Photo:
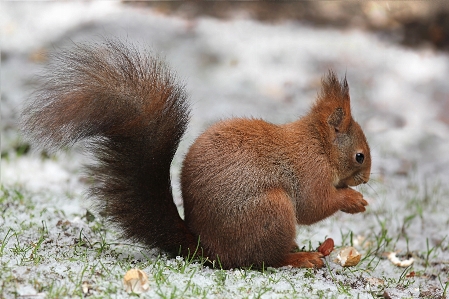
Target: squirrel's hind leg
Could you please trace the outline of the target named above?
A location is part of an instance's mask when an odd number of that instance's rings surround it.
[[[280,265],[286,256],[292,251],[296,232],[296,221],[294,208],[292,202],[284,190],[280,188],[268,190],[254,198],[247,200],[253,203],[240,210],[232,210],[226,219],[233,219],[232,222],[224,222],[214,227],[212,231],[207,231],[206,228],[210,229],[210,226],[205,227],[203,231],[199,231],[202,243],[211,254],[212,258],[218,256],[221,264],[224,268],[247,267],[253,267],[257,268],[265,266],[275,267]]]
[[[276,253],[269,253],[272,257],[277,256],[281,258],[281,262],[276,263],[274,266],[280,267],[285,266],[291,266],[299,268],[320,268],[324,266],[323,258],[323,254],[319,252],[294,252],[299,248],[294,239],[296,229],[294,217],[293,206],[287,194],[282,189],[276,189],[266,193],[266,198],[272,212],[277,213],[278,221],[281,226],[280,229],[285,233],[289,232],[293,234],[291,238],[290,248],[290,252],[286,252],[281,250]],[[277,238],[274,242],[280,244],[288,242],[287,238],[280,236],[284,234],[273,233],[273,238]],[[293,224],[294,228],[291,228]]]
[[[296,220],[295,211],[291,200],[286,192],[280,188],[276,188],[265,192],[260,198],[260,204],[255,212],[257,214],[249,219],[257,219],[256,225],[252,225],[251,229],[248,233],[254,238],[253,243],[258,245],[250,251],[252,262],[256,267],[264,265],[277,267],[284,266],[287,258],[291,256],[291,252],[298,249],[295,239],[296,233]]]

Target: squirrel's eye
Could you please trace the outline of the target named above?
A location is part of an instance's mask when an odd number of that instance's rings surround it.
[[[362,164],[364,161],[364,154],[362,153],[357,153],[355,157],[356,161],[360,164]]]

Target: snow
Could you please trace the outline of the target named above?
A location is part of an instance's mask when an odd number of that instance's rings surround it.
[[[178,185],[179,166],[183,155],[196,136],[210,124],[220,119],[236,116],[259,117],[277,123],[292,121],[306,112],[319,90],[321,76],[331,68],[341,77],[346,75],[350,88],[354,116],[364,129],[372,148],[373,164],[373,192],[365,188],[369,195],[370,209],[377,211],[386,210],[391,216],[389,230],[400,230],[410,213],[403,198],[425,198],[424,190],[414,196],[409,184],[441,188],[430,195],[438,199],[438,206],[422,208],[432,216],[420,215],[407,228],[409,241],[399,240],[396,248],[426,251],[426,240],[441,240],[448,236],[447,225],[448,201],[447,184],[449,177],[449,124],[441,118],[442,108],[449,100],[449,54],[426,49],[408,49],[360,29],[313,28],[297,22],[285,22],[277,24],[262,23],[242,17],[224,21],[205,17],[192,20],[158,14],[154,11],[126,6],[114,1],[90,1],[86,2],[2,2],[0,16],[2,50],[8,57],[2,60],[2,150],[9,150],[20,138],[16,129],[17,112],[32,88],[29,83],[40,67],[39,63],[29,58],[37,51],[69,46],[73,42],[101,40],[103,36],[117,36],[162,54],[186,84],[193,107],[191,124],[176,157],[172,171],[176,202],[181,203]],[[1,179],[4,186],[18,186],[33,195],[42,212],[33,219],[34,224],[51,217],[53,223],[46,223],[55,238],[60,232],[56,221],[68,218],[70,229],[89,233],[90,228],[80,217],[89,206],[83,195],[85,188],[79,166],[88,158],[74,152],[58,155],[53,159],[41,159],[36,153],[19,157],[12,156],[1,161]],[[374,216],[339,214],[312,227],[299,227],[298,244],[308,246],[309,239],[315,244],[327,235],[340,244],[345,233],[351,230],[360,235],[378,232],[381,225]],[[282,268],[273,278],[286,276],[273,286],[280,292],[291,289],[291,281],[295,280],[302,285],[306,279],[303,272]],[[193,281],[205,289],[216,283],[211,277],[219,274],[209,269],[195,272]],[[225,287],[234,291],[248,287],[239,270],[234,270]],[[337,287],[329,277],[313,282],[314,295],[321,289],[326,293],[337,292]],[[382,259],[374,275],[394,272],[398,278],[402,270],[393,270],[388,261]],[[35,295],[39,292],[31,285],[20,285],[18,295]],[[55,262],[47,267],[53,267],[52,274],[63,276],[66,269]],[[180,274],[170,278],[182,284],[189,278]],[[30,215],[21,214],[18,209],[16,224],[25,221]],[[267,282],[261,277],[249,281],[253,287]],[[73,240],[63,239],[55,250],[61,250]],[[15,267],[16,276],[25,275],[26,268]],[[413,179],[405,179],[398,173],[405,172]],[[447,251],[438,258],[447,262]],[[177,260],[167,260],[168,265],[176,266]],[[420,293],[415,289],[407,290],[415,296]],[[71,264],[74,272],[82,266]],[[370,298],[365,292],[360,298]],[[61,209],[66,216],[58,215]]]

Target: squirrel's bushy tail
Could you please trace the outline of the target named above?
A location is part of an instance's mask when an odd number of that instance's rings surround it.
[[[172,197],[170,178],[170,165],[188,121],[189,111],[183,86],[179,85],[165,64],[157,57],[142,54],[136,48],[117,41],[108,40],[102,44],[78,45],[72,50],[59,53],[45,75],[45,82],[22,113],[22,127],[26,135],[40,145],[56,149],[86,138],[86,145],[97,161],[86,168],[95,181],[88,193],[97,199],[97,204],[113,223],[122,228],[125,237],[174,253],[181,250],[184,255],[196,247],[197,240],[189,231],[178,213]]]

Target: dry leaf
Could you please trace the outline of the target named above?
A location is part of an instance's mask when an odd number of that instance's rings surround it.
[[[358,264],[360,262],[361,258],[361,254],[353,247],[344,247],[338,254],[336,260],[341,266],[346,267],[354,266]]]
[[[143,271],[138,269],[130,269],[125,275],[123,281],[125,288],[125,290],[129,293],[133,293],[140,294],[149,290],[149,286],[147,274]]]
[[[85,293],[85,295],[89,293],[89,289],[91,288],[90,284],[87,282],[83,282],[82,285],[82,291],[84,295]]]

